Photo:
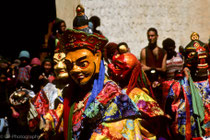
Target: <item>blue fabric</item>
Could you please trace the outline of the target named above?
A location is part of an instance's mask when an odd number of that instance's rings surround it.
[[[105,77],[105,69],[104,62],[105,61],[101,60],[100,67],[99,75],[97,79],[94,80],[93,89],[92,88],[92,93],[89,98],[87,103],[86,108],[87,110],[87,108],[90,104],[91,103],[93,102],[96,97],[100,92],[103,88],[104,81]]]
[[[183,94],[184,94],[184,90],[189,102],[190,108],[190,116],[191,134],[193,138],[197,137],[198,135],[198,130],[197,132],[198,127],[197,120],[195,118],[192,105],[192,92],[190,88],[190,84],[186,77],[178,81],[183,88],[183,91],[181,87],[181,91],[179,92],[182,92],[180,96],[182,96],[180,100],[179,98],[179,104],[177,112],[178,116],[177,115],[178,123],[178,128],[179,134],[185,137],[186,129],[186,108],[185,103],[186,101]],[[176,99],[180,97],[177,97],[171,85],[170,91],[167,98],[170,98],[174,100],[178,100]]]
[[[111,100],[113,101],[106,105],[107,108],[105,110],[105,114],[103,116],[103,121],[112,121],[125,118],[132,116],[137,116],[141,115],[138,109],[133,101],[129,98],[127,94],[122,94],[118,96],[117,96]]]
[[[2,132],[4,127],[4,122],[5,124],[4,118],[0,118],[0,132]]]

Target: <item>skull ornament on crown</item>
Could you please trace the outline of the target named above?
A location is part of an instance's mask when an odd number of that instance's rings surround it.
[[[117,47],[118,53],[114,54],[112,58],[112,62],[108,65],[109,69],[108,72],[110,76],[110,78],[116,80],[114,81],[118,82],[126,80],[129,81],[133,68],[137,65],[138,61],[138,60],[133,54],[129,52],[129,49],[126,43],[119,43]]]

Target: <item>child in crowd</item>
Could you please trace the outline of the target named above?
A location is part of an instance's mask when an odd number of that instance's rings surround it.
[[[39,76],[39,80],[42,80],[43,84],[42,82],[43,87],[46,83],[50,82],[51,84],[54,79],[55,79],[54,74],[53,65],[53,61],[51,59],[47,58],[46,57],[42,63],[41,68],[41,75]]]
[[[17,80],[17,87],[26,87],[28,88],[30,84],[29,85],[30,75],[31,68],[30,63],[30,55],[28,51],[26,50],[22,50],[20,53],[18,58],[19,58],[21,62],[19,68]]]

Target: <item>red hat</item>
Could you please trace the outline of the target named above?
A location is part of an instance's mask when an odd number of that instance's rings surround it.
[[[59,50],[68,51],[77,48],[87,48],[94,51],[96,50],[100,50],[102,51],[104,46],[105,46],[108,41],[108,39],[102,35],[96,34],[90,34],[85,32],[72,29],[67,29],[63,34],[58,37],[59,42],[57,44],[57,50]]]
[[[39,58],[36,57],[31,60],[31,65],[41,65],[41,60],[40,62]]]

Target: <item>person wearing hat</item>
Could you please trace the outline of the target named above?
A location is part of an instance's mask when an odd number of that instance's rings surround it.
[[[204,123],[205,133],[202,133],[204,134],[199,136],[203,136],[207,138],[210,137],[210,132],[209,134],[210,127],[209,122],[210,114],[209,110],[210,104],[210,95],[209,97],[210,91],[210,83],[209,68],[209,64],[210,62],[208,61],[209,57],[208,46],[199,39],[199,34],[195,32],[193,32],[190,37],[191,40],[184,49],[183,55],[185,56],[185,67],[189,68],[190,69],[190,73],[194,82],[194,84],[197,88],[199,91],[200,98],[202,99],[202,103],[204,107],[205,115],[203,125]],[[203,109],[199,109],[200,111]]]
[[[73,29],[83,31],[89,33],[91,33],[92,35],[93,32],[90,26],[89,27],[89,22],[88,18],[85,14],[85,10],[83,6],[80,4],[76,7],[76,12],[77,14],[73,21]]]
[[[30,83],[29,85],[30,75],[31,68],[30,63],[30,53],[26,50],[22,50],[19,54],[18,58],[19,58],[21,62],[19,67],[17,79],[17,86],[19,87],[23,86],[21,87],[29,87]]]
[[[128,95],[123,93],[118,85],[113,81],[105,77],[105,69],[104,62],[102,58],[102,51],[108,40],[107,38],[101,35],[97,34],[91,34],[84,32],[72,29],[67,29],[59,39],[59,47],[63,49],[66,54],[65,63],[66,63],[70,81],[69,85],[64,91],[64,134],[65,140],[72,139],[125,139],[129,138],[133,139],[136,137],[141,137],[140,127],[140,123],[139,121],[141,114],[136,106]],[[132,128],[129,126],[133,126]]]
[[[30,73],[30,80],[31,88],[35,93],[35,94],[39,92],[41,88],[41,83],[40,85],[39,77],[41,74],[41,62],[39,58],[35,57],[31,60],[31,65],[32,67]]]
[[[109,77],[114,81],[122,88],[122,92],[127,94],[137,106],[140,112],[142,112],[142,116],[144,116],[142,120],[140,120],[141,125],[141,129],[140,130],[142,135],[142,139],[150,139],[154,138],[161,139],[161,137],[166,139],[170,139],[170,137],[168,133],[166,128],[169,126],[170,118],[169,116],[164,113],[160,106],[155,99],[155,97],[152,90],[151,85],[146,75],[141,66],[141,64],[134,54],[131,53],[127,43],[123,42],[122,42],[118,44],[117,49],[119,53],[114,54],[111,61],[108,66],[109,70]]]

